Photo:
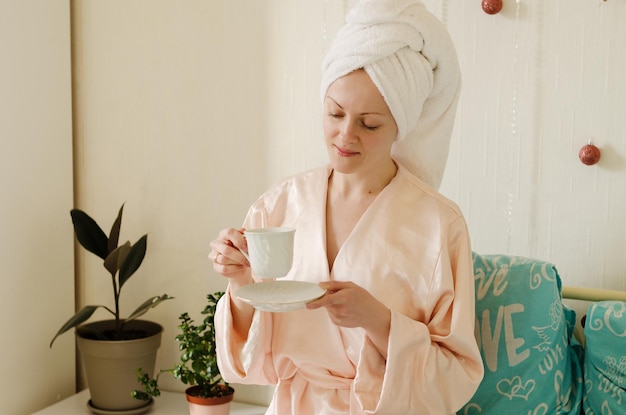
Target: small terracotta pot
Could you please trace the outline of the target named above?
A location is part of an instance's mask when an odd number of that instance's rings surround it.
[[[230,404],[234,396],[234,390],[230,386],[231,393],[227,396],[211,398],[205,398],[194,396],[194,391],[200,388],[197,386],[193,386],[185,390],[186,397],[189,404],[190,415],[228,415],[230,411]]]

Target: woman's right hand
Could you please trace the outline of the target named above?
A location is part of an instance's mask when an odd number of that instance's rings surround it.
[[[254,283],[251,272],[250,264],[242,253],[247,251],[247,243],[243,233],[244,229],[227,228],[220,231],[218,237],[210,243],[211,251],[208,256],[213,263],[213,267],[216,272],[230,279],[229,280],[230,299],[234,330],[242,339],[246,339],[251,325],[254,311],[253,307],[239,299],[233,294],[241,287]]]
[[[242,251],[247,253],[247,243],[243,233],[243,229],[226,228],[221,231],[216,239],[210,243],[211,251],[208,256],[213,263],[213,269],[218,273],[228,278],[237,285],[246,285],[253,282],[251,274],[250,264],[242,253]]]

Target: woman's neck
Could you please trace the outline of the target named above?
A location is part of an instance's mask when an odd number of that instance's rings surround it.
[[[329,189],[336,195],[348,198],[370,197],[378,195],[390,182],[396,174],[398,169],[394,161],[390,160],[390,163],[374,171],[365,174],[351,173],[347,174],[338,172],[334,170],[329,178]]]

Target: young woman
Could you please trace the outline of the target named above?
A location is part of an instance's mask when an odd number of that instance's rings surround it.
[[[327,293],[300,310],[283,313],[260,312],[236,297],[237,289],[257,282],[242,252],[248,249],[241,229],[225,228],[210,245],[214,270],[230,279],[228,291],[219,304],[216,319],[219,362],[223,376],[230,382],[277,385],[268,414],[452,414],[473,396],[484,371],[474,336],[474,289],[470,244],[465,221],[457,206],[436,191],[445,163],[441,148],[447,149],[459,88],[458,66],[453,47],[440,23],[414,0],[364,0],[354,8],[346,26],[337,36],[325,60],[322,84],[324,134],[329,158],[328,165],[290,177],[266,191],[249,210],[263,213],[268,226],[295,226],[294,265],[286,279],[315,282]],[[249,214],[243,228],[258,227],[257,215]],[[369,48],[368,53],[353,53],[359,47]],[[363,37],[376,40],[364,47]]]

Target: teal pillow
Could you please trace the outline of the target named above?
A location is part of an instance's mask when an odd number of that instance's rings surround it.
[[[586,340],[584,364],[585,378],[585,387],[583,407],[586,414],[625,414],[626,404],[626,303],[618,301],[605,301],[591,304],[588,309],[584,331]]]
[[[582,398],[582,371],[580,358],[572,336],[576,312],[564,306],[561,300],[561,280],[553,264],[524,257],[500,255],[479,255],[474,252],[473,257],[476,295],[476,321],[475,334],[480,348],[485,370],[484,378],[474,396],[457,414],[463,415],[486,414],[532,414],[551,415],[562,414],[579,415]]]

